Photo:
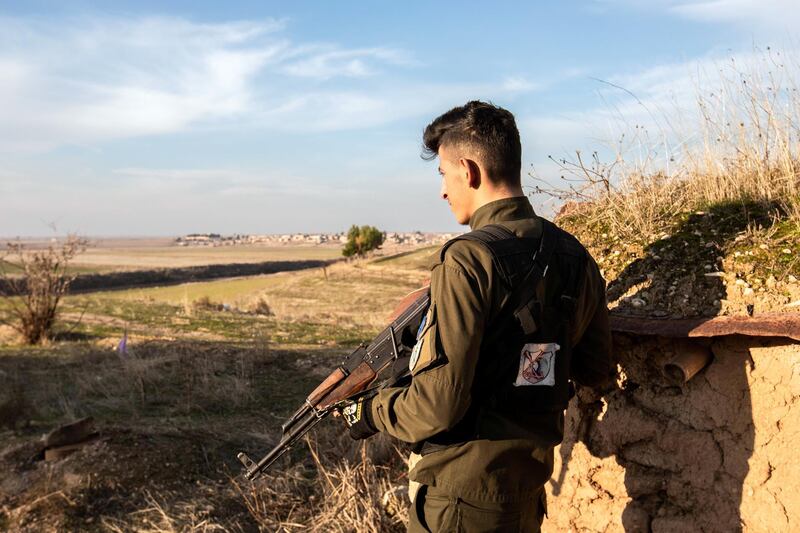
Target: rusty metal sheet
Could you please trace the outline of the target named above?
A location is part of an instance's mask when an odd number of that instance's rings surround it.
[[[785,337],[800,341],[800,313],[771,313],[751,317],[747,316],[722,316],[706,318],[676,319],[663,319],[634,317],[611,314],[610,323],[612,331],[649,335],[680,338],[685,337],[713,337],[737,334],[758,337]]]

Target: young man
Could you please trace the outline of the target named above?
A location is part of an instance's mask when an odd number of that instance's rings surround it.
[[[458,223],[470,225],[471,233],[444,244],[431,271],[431,304],[420,331],[410,364],[412,379],[408,387],[388,388],[355,406],[350,434],[361,439],[380,430],[416,446],[410,461],[411,499],[409,532],[539,531],[545,511],[544,485],[553,470],[553,449],[563,438],[564,409],[573,392],[570,380],[589,386],[606,383],[613,374],[604,282],[593,259],[574,238],[536,215],[521,188],[521,144],[513,115],[503,108],[474,100],[435,119],[423,132],[426,155],[438,159],[442,182],[440,196],[447,201]]]

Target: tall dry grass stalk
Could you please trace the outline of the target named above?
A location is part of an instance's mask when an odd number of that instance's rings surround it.
[[[405,463],[401,457],[405,453],[392,445],[390,440],[381,434],[357,444],[351,441],[339,424],[324,424],[307,442],[307,450],[311,458],[311,464],[296,464],[283,470],[275,467],[254,483],[233,479],[233,484],[251,515],[263,530],[283,532],[303,531],[361,533],[404,531],[407,518],[407,493],[403,490],[407,482],[404,477]]]
[[[720,71],[721,82],[717,91],[698,95],[697,103],[702,117],[703,149],[701,154],[689,153],[691,178],[688,182],[690,193],[711,202],[744,199],[776,201],[792,218],[800,220],[800,89],[794,76],[800,67],[791,57],[788,63],[783,55],[768,49],[757,63],[749,67],[739,67],[733,59],[727,68]]]
[[[632,134],[615,144],[615,157],[611,163],[602,162],[596,152],[588,162],[578,151],[576,158],[556,161],[564,172],[565,188],[536,187],[536,191],[567,201],[561,215],[579,215],[588,223],[599,223],[621,237],[637,242],[649,242],[660,233],[667,230],[680,212],[700,209],[725,201],[751,201],[768,203],[777,207],[783,216],[800,224],[800,88],[795,77],[800,65],[768,49],[752,65],[744,66],[733,60],[720,68],[716,79],[698,81],[696,88],[696,124],[692,131],[662,131],[656,142],[639,125],[632,128]],[[664,117],[664,124],[674,124],[672,117]]]
[[[209,518],[209,509],[199,509],[188,503],[175,506],[170,506],[160,501],[148,492],[146,495],[147,507],[130,513],[126,519],[122,519],[104,516],[100,521],[103,530],[115,533],[126,533],[132,531],[139,533],[208,533],[229,531],[229,529]]]

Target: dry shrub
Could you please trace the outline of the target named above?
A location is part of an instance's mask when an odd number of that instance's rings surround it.
[[[195,311],[201,310],[204,311],[222,311],[224,308],[224,304],[218,303],[211,300],[209,296],[205,295],[192,302],[192,310]]]
[[[70,234],[62,243],[51,242],[46,249],[29,251],[20,242],[8,243],[6,253],[0,259],[0,294],[5,294],[8,298],[12,320],[10,325],[20,333],[27,344],[37,344],[48,337],[56,320],[57,310],[62,298],[66,293],[74,277],[66,272],[71,260],[85,249],[88,243],[86,239]],[[12,269],[18,270],[20,275],[12,275]],[[13,262],[8,259],[14,257]]]
[[[760,58],[756,66],[746,69],[732,60],[709,85],[717,87],[710,92],[697,88],[696,109],[699,122],[694,129],[701,133],[693,142],[688,139],[676,143],[680,148],[672,148],[667,140],[654,142],[641,127],[633,127],[631,136],[615,144],[615,157],[612,163],[602,163],[596,152],[587,163],[578,151],[575,158],[556,161],[563,172],[564,186],[553,188],[546,186],[535,187],[535,191],[574,203],[565,215],[580,217],[574,220],[591,225],[598,223],[609,231],[631,242],[646,243],[672,226],[678,213],[703,209],[722,202],[761,202],[778,205],[784,216],[800,224],[800,88],[792,76],[800,66],[786,62],[784,57],[768,49]],[[672,124],[671,117],[665,113],[663,123]],[[659,138],[666,139],[671,136],[663,131]]]
[[[265,531],[296,531],[301,530],[362,533],[404,531],[407,520],[406,510],[408,503],[403,490],[397,490],[405,485],[405,463],[401,456],[404,452],[395,447],[389,438],[381,434],[361,442],[351,441],[342,424],[334,422],[323,426],[306,441],[311,460],[310,464],[296,464],[282,471],[277,464],[261,478],[253,482],[233,480],[235,488],[241,495],[251,515]]]
[[[253,307],[252,311],[254,314],[266,316],[273,316],[274,314],[271,308],[268,303],[263,297],[259,297]]]

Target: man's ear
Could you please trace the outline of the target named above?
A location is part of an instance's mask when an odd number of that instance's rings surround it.
[[[477,189],[480,187],[482,180],[482,173],[479,165],[473,160],[465,158],[461,158],[459,161],[461,171],[466,175],[467,185],[473,189]]]

